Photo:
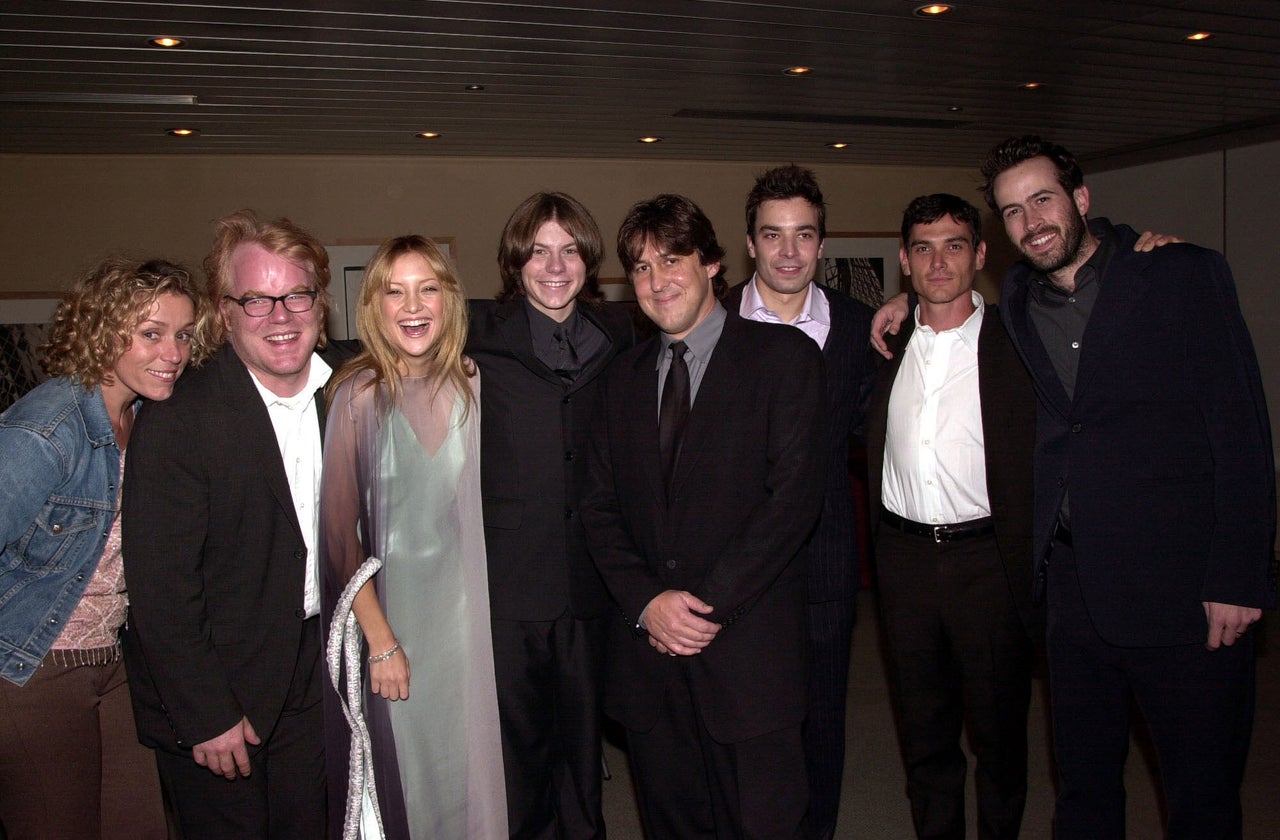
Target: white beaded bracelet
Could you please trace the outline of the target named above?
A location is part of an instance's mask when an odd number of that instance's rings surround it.
[[[392,657],[396,652],[400,650],[400,644],[397,642],[389,649],[381,654],[369,656],[367,660],[369,664],[373,664],[386,661]]]

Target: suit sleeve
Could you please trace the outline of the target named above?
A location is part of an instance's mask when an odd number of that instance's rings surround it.
[[[598,390],[594,416],[591,428],[588,477],[580,508],[580,512],[587,534],[591,555],[611,595],[620,607],[624,618],[631,626],[636,624],[642,611],[654,597],[669,588],[650,568],[631,533],[629,521],[624,517],[615,485],[609,396],[612,377],[607,375]]]
[[[745,516],[742,527],[727,543],[696,594],[715,609],[709,619],[729,626],[746,612],[759,595],[769,588],[796,556],[811,531],[821,511],[825,482],[825,426],[823,416],[825,382],[822,358],[814,342],[806,338],[781,345],[788,351],[776,355],[777,365],[763,365],[759,374],[771,383],[764,457],[768,460],[763,500]]]
[[[152,681],[180,743],[192,746],[228,731],[244,714],[213,644],[206,605],[203,575],[203,548],[208,526],[212,488],[206,462],[208,454],[195,429],[162,404],[150,404],[139,413],[127,454],[122,509],[123,547],[132,621]]]
[[[1256,354],[1240,309],[1230,268],[1220,253],[1200,251],[1208,265],[1188,282],[1199,294],[1187,295],[1186,322],[1193,338],[1187,344],[1187,361],[1193,374],[1214,465],[1212,504],[1215,524],[1201,600],[1251,607],[1275,607],[1274,546],[1276,522],[1275,472],[1269,420]]]

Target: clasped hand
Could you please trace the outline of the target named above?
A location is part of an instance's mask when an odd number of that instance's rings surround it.
[[[695,655],[711,643],[721,629],[721,625],[700,616],[713,612],[713,608],[687,591],[667,590],[655,597],[643,611],[642,624],[649,634],[649,643],[660,653],[676,656]]]

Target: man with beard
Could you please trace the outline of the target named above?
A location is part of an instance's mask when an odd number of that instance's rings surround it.
[[[827,290],[813,282],[821,261],[826,230],[824,199],[812,171],[793,165],[770,169],[757,179],[747,199],[748,250],[755,261],[755,276],[731,289],[724,303],[729,312],[751,320],[795,325],[821,347],[827,374],[826,412],[828,427],[823,513],[806,545],[810,657],[809,700],[802,732],[811,793],[806,835],[813,840],[832,838],[836,827],[845,755],[845,717],[852,633],[856,615],[856,596],[861,579],[854,501],[848,463],[851,436],[861,432],[874,375],[868,343],[872,309],[848,296]]]
[[[1171,837],[1240,837],[1240,787],[1251,729],[1254,699],[1254,623],[1276,599],[1271,568],[1275,522],[1274,468],[1268,418],[1255,353],[1238,305],[1230,269],[1219,253],[1181,243],[1137,254],[1133,229],[1087,218],[1090,196],[1077,162],[1064,148],[1030,136],[1005,141],[990,152],[982,168],[985,196],[1025,260],[1011,267],[1002,286],[1002,317],[1035,383],[1038,395],[1034,551],[1036,591],[1046,595],[1055,756],[1060,779],[1054,828],[1058,838],[1120,838],[1125,836],[1123,770],[1128,746],[1130,700],[1142,710],[1157,749]]]

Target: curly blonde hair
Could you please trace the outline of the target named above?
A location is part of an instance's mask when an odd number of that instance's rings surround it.
[[[415,253],[426,261],[435,275],[443,294],[443,315],[438,337],[430,349],[430,374],[435,377],[437,388],[446,381],[452,382],[464,400],[464,419],[470,408],[471,392],[466,380],[475,374],[474,368],[462,354],[468,331],[467,303],[455,270],[443,252],[430,240],[418,235],[407,235],[388,240],[381,245],[366,267],[356,309],[357,324],[364,349],[333,376],[328,387],[331,399],[341,383],[364,370],[370,370],[374,374],[365,387],[383,383],[393,403],[397,398],[401,387],[400,354],[381,315],[381,296],[390,284],[395,263],[402,256]]]
[[[112,372],[121,355],[130,348],[134,331],[160,295],[171,293],[184,295],[192,301],[196,318],[191,343],[191,366],[197,366],[213,352],[212,333],[216,312],[200,286],[183,266],[160,259],[140,262],[113,257],[104,261],[66,293],[55,314],[47,342],[40,347],[42,368],[51,376],[72,377],[87,387],[113,381]]]

